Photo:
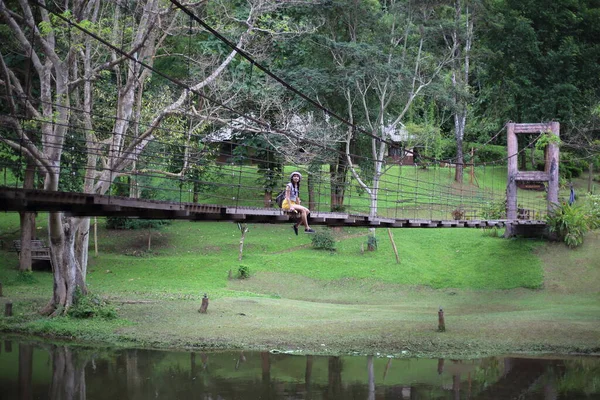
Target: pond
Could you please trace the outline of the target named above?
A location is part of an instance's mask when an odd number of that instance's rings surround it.
[[[24,399],[111,399],[366,399],[596,399],[600,399],[600,357],[547,357],[543,358],[521,357],[491,357],[469,360],[443,359],[395,359],[382,356],[305,356],[266,352],[224,351],[191,352],[130,349],[89,348],[0,338],[0,396],[1,400]]]

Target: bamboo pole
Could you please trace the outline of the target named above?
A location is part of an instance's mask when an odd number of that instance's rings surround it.
[[[98,247],[97,228],[97,217],[94,217],[94,243],[95,257],[98,257]]]
[[[395,255],[397,263],[399,264],[400,262],[398,251],[392,235],[391,230],[392,229],[388,228],[388,233]]]

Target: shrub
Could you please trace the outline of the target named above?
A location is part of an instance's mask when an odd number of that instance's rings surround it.
[[[313,249],[318,249],[334,251],[335,249],[335,240],[333,236],[329,230],[325,230],[314,233],[311,238]]]
[[[600,229],[600,195],[588,195],[586,203],[587,214],[588,224],[589,229]]]
[[[373,251],[377,250],[378,244],[376,236],[372,235],[369,235],[367,238],[367,248],[369,251]]]
[[[550,232],[555,233],[558,239],[565,242],[571,248],[577,247],[583,244],[585,234],[589,229],[589,222],[584,209],[578,206],[572,206],[565,203],[556,206],[552,213],[547,216],[547,222]]]
[[[244,265],[240,265],[238,268],[238,279],[246,279],[250,277],[250,271],[249,267]]]
[[[84,295],[79,288],[77,288],[74,295],[74,302],[67,313],[70,317],[82,319],[92,318],[96,317],[104,319],[113,319],[117,317],[117,313],[114,307],[104,300],[102,300],[99,296],[91,294]]]
[[[489,220],[502,219],[506,218],[506,200],[493,203],[495,202],[488,202],[484,207],[482,213],[482,218]]]

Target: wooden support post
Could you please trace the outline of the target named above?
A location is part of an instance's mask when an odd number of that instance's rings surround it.
[[[209,300],[206,293],[205,293],[202,299],[202,303],[200,308],[199,311],[201,313],[206,313],[209,302]]]
[[[94,251],[95,257],[98,257],[98,248],[97,229],[97,217],[94,217]]]
[[[548,206],[548,211],[552,212],[558,203],[559,181],[559,148],[557,144],[550,142],[547,146],[548,159],[545,166],[547,174],[549,172],[549,179],[547,196]],[[560,126],[558,122],[551,122],[551,134],[560,139]]]
[[[399,264],[400,262],[398,251],[392,235],[391,230],[392,229],[388,228],[388,234],[391,241],[392,245],[395,255],[397,263]]]
[[[507,189],[507,219],[512,220],[517,220],[517,192],[516,179],[518,172],[518,146],[517,137],[515,131],[515,124],[510,122],[507,126],[507,142],[508,164]],[[506,230],[509,230],[508,226]]]
[[[5,305],[5,316],[7,317],[11,317],[13,315],[12,308],[12,302],[7,302]]]
[[[446,329],[445,326],[444,312],[441,306],[440,307],[438,313],[438,331],[441,332],[445,332]]]

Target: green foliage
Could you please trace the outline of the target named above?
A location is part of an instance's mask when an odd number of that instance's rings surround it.
[[[108,320],[117,318],[117,313],[115,308],[106,301],[101,299],[99,296],[91,294],[83,295],[79,287],[75,290],[73,305],[69,308],[68,315],[71,317],[80,319],[97,318],[106,319]]]
[[[162,227],[166,225],[169,225],[173,222],[170,220],[146,219],[129,218],[125,217],[106,217],[106,229],[123,230],[148,229],[157,229]]]
[[[560,137],[559,137],[555,135],[551,133],[553,132],[544,132],[538,139],[535,144],[535,148],[538,150],[544,150],[548,145],[553,144],[560,146],[561,142]]]
[[[335,251],[336,242],[332,234],[329,230],[322,230],[317,232],[311,236],[311,240],[313,248],[323,250]]]
[[[547,216],[547,222],[550,232],[555,233],[559,240],[564,241],[567,246],[571,248],[577,247],[583,244],[585,234],[589,229],[589,224],[584,208],[574,205],[569,205],[567,202],[556,206],[552,213]]]
[[[486,203],[483,209],[482,214],[483,219],[491,220],[502,219],[506,218],[506,200],[502,201],[496,202],[490,202]]]
[[[600,229],[600,195],[591,195],[591,194],[587,196],[585,203],[587,217],[588,221],[588,225],[591,230]]]
[[[248,266],[244,265],[240,265],[238,268],[238,275],[237,273],[238,279],[246,279],[250,277],[250,269]]]
[[[466,143],[465,146],[465,150],[469,149],[472,147],[475,149],[474,154],[474,163],[497,162],[500,160],[504,160],[506,156],[506,147],[499,145],[487,145],[483,146],[479,144],[475,143]]]
[[[560,178],[565,178],[563,179],[569,180],[580,176],[587,167],[587,162],[579,156],[570,152],[565,151],[561,151],[560,158],[560,166],[559,170]]]
[[[38,282],[34,275],[32,271],[19,271],[17,275],[16,280],[17,283],[28,284],[33,284]]]
[[[369,251],[373,251],[377,250],[378,246],[378,241],[375,235],[368,235],[367,240],[367,248]]]

